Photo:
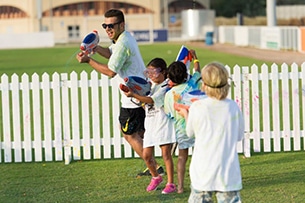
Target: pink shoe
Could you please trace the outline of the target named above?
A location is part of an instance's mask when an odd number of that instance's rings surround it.
[[[165,188],[163,189],[162,194],[167,194],[172,193],[176,191],[176,187],[175,184],[171,183],[167,183]]]
[[[150,183],[146,189],[147,192],[148,190],[148,192],[156,190],[160,184],[161,184],[163,180],[161,176],[159,175],[158,177],[154,177],[152,178]]]

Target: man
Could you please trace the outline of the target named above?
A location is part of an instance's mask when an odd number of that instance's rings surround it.
[[[94,48],[94,52],[108,59],[108,63],[104,64],[97,61],[84,54],[80,54],[76,56],[77,60],[81,63],[87,63],[97,71],[112,78],[116,77],[119,83],[124,83],[124,78],[131,76],[136,76],[145,78],[144,74],[145,66],[136,41],[128,31],[125,31],[125,20],[122,11],[115,9],[110,9],[104,14],[105,21],[102,25],[106,32],[106,33],[113,43],[109,48],[102,47],[98,45]],[[124,137],[138,155],[143,159],[143,135],[145,130],[144,128],[145,110],[141,107],[132,102],[130,98],[128,98],[121,90],[121,106],[119,120],[121,127],[121,131]]]

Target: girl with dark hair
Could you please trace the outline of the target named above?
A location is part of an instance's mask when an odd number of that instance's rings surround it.
[[[190,50],[193,59],[194,65],[194,73],[191,77],[187,72],[187,66],[182,62],[176,61],[169,65],[168,70],[168,74],[169,82],[171,89],[167,92],[165,96],[164,107],[165,113],[174,121],[175,125],[175,132],[179,151],[178,158],[177,168],[178,188],[178,193],[184,193],[184,179],[185,173],[186,163],[188,159],[188,149],[194,145],[194,138],[190,138],[186,135],[185,126],[185,120],[175,109],[174,105],[181,97],[185,93],[189,92],[193,90],[199,89],[198,81],[200,80],[200,68],[199,61],[194,50]]]
[[[150,95],[146,96],[141,96],[131,91],[125,93],[127,97],[133,97],[141,102],[145,103],[145,110],[146,114],[145,123],[145,129],[143,144],[143,158],[152,176],[151,182],[146,189],[148,192],[156,190],[163,180],[161,175],[159,175],[156,169],[156,162],[154,158],[154,146],[160,146],[167,173],[167,183],[165,187],[162,191],[162,194],[168,194],[176,191],[176,187],[173,181],[173,172],[174,174],[173,160],[171,154],[171,150],[172,144],[176,142],[174,127],[174,123],[167,116],[164,111],[164,99],[167,88],[167,73],[166,62],[160,58],[155,58],[149,62],[144,73],[152,82],[152,87]]]

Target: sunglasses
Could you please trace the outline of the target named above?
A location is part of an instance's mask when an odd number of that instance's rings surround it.
[[[110,24],[107,24],[103,23],[102,26],[105,30],[108,26],[109,29],[113,29],[115,25],[122,23],[121,22],[120,20],[119,22]]]

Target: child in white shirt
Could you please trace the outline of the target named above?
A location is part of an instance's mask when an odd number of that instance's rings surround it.
[[[218,63],[210,63],[203,68],[201,74],[203,82],[202,89],[208,97],[197,101],[190,106],[189,110],[182,108],[176,110],[186,118],[186,129],[188,137],[195,137],[195,142],[194,149],[190,166],[191,192],[189,199],[189,203],[204,202],[212,202],[212,194],[216,193],[217,202],[241,202],[240,191],[242,188],[242,183],[240,167],[237,150],[237,142],[242,140],[244,136],[244,122],[242,113],[237,103],[232,100],[227,98],[229,92],[228,73],[224,66]]]
[[[156,58],[149,62],[145,71],[144,72],[146,76],[152,81],[152,87],[150,95],[146,96],[141,96],[131,91],[125,93],[127,97],[133,97],[141,102],[145,103],[145,110],[146,114],[145,121],[145,130],[143,144],[143,158],[152,176],[151,182],[146,189],[148,192],[156,190],[163,180],[161,176],[157,172],[156,167],[156,163],[154,159],[154,146],[160,146],[167,173],[167,183],[165,188],[163,189],[162,194],[168,194],[176,191],[176,187],[173,181],[173,172],[174,174],[173,160],[171,154],[171,145],[176,142],[174,123],[167,116],[164,112],[164,100],[165,94],[168,88],[166,79],[167,77],[167,66],[165,61],[160,58]]]

